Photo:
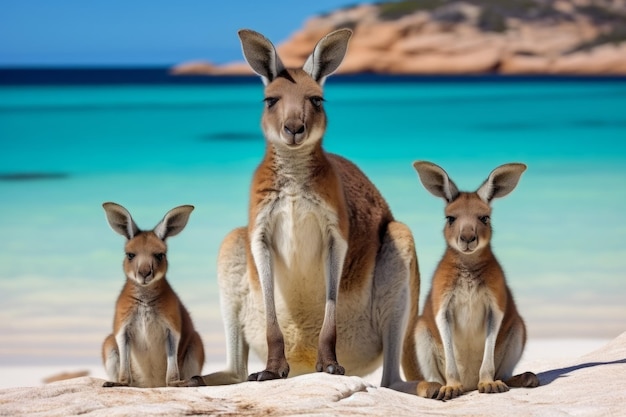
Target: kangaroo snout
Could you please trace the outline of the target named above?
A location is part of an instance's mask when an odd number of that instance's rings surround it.
[[[134,280],[137,284],[146,286],[164,277],[167,270],[167,265],[163,263],[158,263],[153,258],[152,254],[146,255],[141,254],[136,256],[131,260],[126,261],[125,269],[128,277]]]
[[[462,229],[457,241],[459,248],[462,252],[472,252],[478,247],[479,241],[478,237],[474,228],[468,225]]]
[[[148,231],[138,233],[128,240],[125,246],[126,256],[124,262],[124,270],[127,276],[141,286],[148,286],[163,278],[167,272],[168,266],[166,254],[167,248],[165,242],[152,231]]]
[[[147,285],[155,278],[154,271],[154,267],[151,262],[146,262],[140,263],[137,265],[136,274],[135,272],[136,279],[140,284]]]
[[[298,120],[292,120],[286,122],[283,127],[283,138],[288,145],[298,145],[302,143],[305,139],[306,127],[302,121]]]

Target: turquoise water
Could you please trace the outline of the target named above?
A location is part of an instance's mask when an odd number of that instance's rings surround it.
[[[152,228],[171,207],[186,203],[197,206],[185,231],[169,241],[170,281],[192,313],[211,357],[222,360],[224,348],[215,275],[216,252],[222,238],[230,229],[246,223],[248,184],[264,148],[260,125],[262,83],[225,85],[13,86],[0,86],[0,338],[0,364],[31,362],[97,362],[101,342],[111,328],[114,301],[125,279],[121,270],[124,239],[110,230],[100,204],[113,200],[128,208],[141,228]],[[327,150],[341,154],[356,162],[382,191],[397,218],[411,226],[417,243],[424,298],[435,266],[443,251],[443,204],[424,190],[410,164],[418,158],[442,165],[461,189],[475,189],[498,164],[515,161],[527,163],[528,169],[514,193],[493,203],[494,249],[504,267],[531,337],[562,336],[614,337],[626,329],[626,190],[626,81],[468,81],[327,83],[326,94],[329,125],[324,144]],[[16,180],[11,174],[49,174],[51,178]]]

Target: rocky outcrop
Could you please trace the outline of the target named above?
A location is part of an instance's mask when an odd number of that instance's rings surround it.
[[[345,73],[371,72],[385,74],[472,74],[491,73],[514,74],[589,74],[600,75],[615,74],[626,75],[626,0],[502,0],[472,0],[456,1],[430,0],[426,1],[403,1],[353,6],[309,19],[303,28],[277,47],[278,51],[286,66],[298,66],[302,64],[318,40],[327,33],[337,28],[350,27],[354,33],[346,58],[339,71]],[[189,63],[176,66],[172,72],[176,74],[248,74],[252,72],[242,63],[216,66],[205,63]]]
[[[39,387],[0,389],[0,416],[40,416],[141,416],[152,415],[175,416],[203,415],[220,416],[257,416],[262,415],[291,416],[303,415],[310,416],[437,416],[446,415],[498,417],[510,415],[538,416],[553,415],[575,415],[602,416],[623,415],[626,392],[623,388],[626,376],[626,332],[603,348],[574,360],[555,362],[538,361],[526,363],[524,369],[536,372],[542,385],[533,389],[515,389],[499,394],[480,394],[474,391],[453,400],[445,402],[420,398],[377,387],[361,378],[314,373],[288,379],[262,382],[249,382],[228,386],[192,388],[102,388],[102,379],[83,377],[54,383]]]

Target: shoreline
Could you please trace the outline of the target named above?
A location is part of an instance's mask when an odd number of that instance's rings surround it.
[[[248,84],[259,85],[259,76],[251,74],[197,75],[191,74],[177,75],[171,74],[169,67],[0,67],[0,86],[5,87],[35,86],[110,85],[231,85]],[[382,83],[395,83],[470,82],[491,83],[506,82],[626,82],[626,75],[602,74],[506,74],[488,72],[476,74],[391,74],[364,72],[351,74],[337,74],[329,79],[328,84]]]

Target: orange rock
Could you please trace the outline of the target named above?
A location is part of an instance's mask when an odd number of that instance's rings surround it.
[[[289,67],[300,67],[320,39],[332,30],[342,27],[352,27],[354,32],[345,60],[337,72],[344,73],[368,72],[412,74],[470,74],[496,71],[507,74],[626,74],[626,46],[601,45],[588,52],[569,53],[579,47],[614,29],[606,21],[599,23],[580,7],[591,4],[589,0],[555,0],[554,7],[560,14],[531,20],[518,16],[508,15],[502,17],[506,23],[506,31],[494,32],[482,30],[479,24],[484,9],[479,6],[456,2],[441,7],[437,18],[432,11],[424,9],[409,13],[394,20],[380,20],[378,5],[372,4],[343,8],[329,14],[312,18],[306,21],[303,28],[278,45],[277,50],[284,64]],[[252,74],[245,62],[217,66],[203,62],[192,62],[173,67],[172,74]],[[445,13],[456,12],[462,18],[455,20],[440,19],[443,8]],[[596,3],[596,7],[605,7]]]
[[[378,23],[360,25],[355,28],[353,38],[351,41],[351,46],[360,47],[366,46],[371,49],[386,49],[391,47],[402,36],[396,24],[392,22],[382,22]]]
[[[503,57],[500,63],[499,69],[500,73],[505,74],[546,74],[550,73],[550,66],[551,60],[548,58],[543,56],[527,55],[519,55],[514,54]]]
[[[472,74],[489,72],[493,71],[499,65],[501,53],[499,48],[486,48],[478,50],[472,51],[462,54],[450,54],[432,53],[407,55],[396,61],[390,69],[392,73],[411,74]]]
[[[626,41],[617,46],[613,45],[601,45],[587,52],[579,52],[559,57],[554,63],[551,69],[553,73],[562,74],[579,74],[626,75]]]
[[[204,61],[191,61],[189,62],[181,63],[170,69],[170,74],[175,75],[212,75],[216,71],[218,67],[208,62]]]

